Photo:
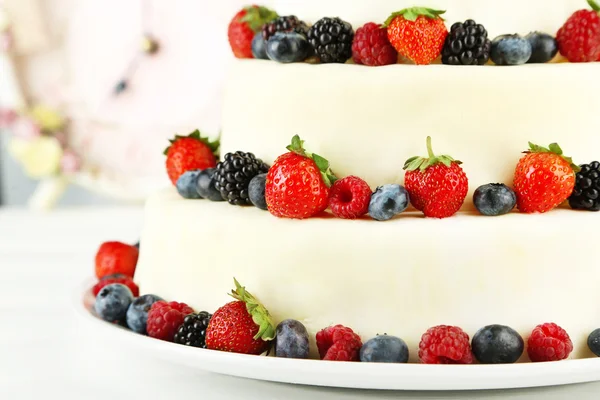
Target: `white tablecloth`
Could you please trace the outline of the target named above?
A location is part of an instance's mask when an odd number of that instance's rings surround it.
[[[97,339],[85,324],[78,319],[72,308],[72,297],[75,289],[93,273],[93,255],[101,242],[108,240],[136,241],[142,224],[142,210],[135,208],[93,209],[81,208],[57,211],[47,214],[34,214],[23,210],[0,209],[0,399],[43,399],[48,398],[73,399],[242,399],[246,400],[289,399],[331,400],[336,399],[437,399],[441,398],[460,399],[597,399],[600,395],[600,383],[526,390],[460,393],[370,392],[294,386],[247,380],[201,372],[162,363],[149,357],[140,358],[138,352],[129,352],[121,346]]]

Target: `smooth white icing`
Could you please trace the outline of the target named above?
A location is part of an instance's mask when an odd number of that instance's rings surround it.
[[[426,219],[415,213],[407,213],[394,220],[381,223],[368,219],[353,221],[330,218],[317,218],[299,221],[280,219],[256,208],[181,199],[173,188],[153,195],[147,202],[145,225],[141,240],[141,255],[136,274],[142,293],[155,293],[166,299],[187,302],[197,310],[213,311],[230,300],[227,295],[235,277],[266,305],[277,322],[289,317],[304,322],[312,337],[320,328],[339,323],[352,327],[365,339],[384,332],[402,337],[409,345],[412,360],[416,360],[419,338],[429,327],[440,324],[459,325],[471,336],[483,325],[498,323],[511,326],[526,337],[536,324],[553,321],[564,327],[572,338],[575,348],[573,357],[588,356],[586,336],[600,325],[600,304],[597,300],[597,286],[600,279],[600,268],[593,256],[589,238],[593,238],[600,223],[600,214],[562,210],[540,215],[511,214],[501,217],[487,217],[466,213],[443,220]]]

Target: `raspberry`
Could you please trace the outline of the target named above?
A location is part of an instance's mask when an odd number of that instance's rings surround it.
[[[388,38],[387,29],[376,23],[370,22],[357,30],[355,36],[352,46],[352,50],[353,58],[355,63],[370,66],[380,66],[393,64],[397,64],[398,55],[397,51],[391,44]]]
[[[596,11],[588,10],[579,10],[573,14],[559,30],[557,34],[557,40],[560,53],[564,56],[571,62],[592,62],[600,59],[600,17]]]
[[[573,345],[569,336],[565,330],[559,326],[553,323],[546,323],[537,326],[532,332],[528,340],[528,355],[532,362],[555,361],[562,360],[567,358],[573,349]]]
[[[147,325],[147,330],[148,336],[162,340],[173,341],[174,335],[183,323],[185,316],[194,312],[194,310],[185,303],[172,302],[168,303],[164,301],[157,301],[152,306],[148,314]]]
[[[97,296],[101,289],[109,284],[118,283],[122,284],[126,286],[131,290],[134,297],[139,297],[139,288],[131,278],[127,276],[111,278],[105,278],[101,280],[94,286],[92,290],[94,296]]]
[[[359,352],[362,346],[362,342],[360,338],[353,330],[342,325],[336,325],[324,329],[318,332],[316,336],[317,345],[321,359],[332,361],[359,361]]]
[[[471,364],[473,361],[469,337],[460,327],[440,325],[429,329],[422,337],[419,346],[419,357],[422,363],[429,364]]]
[[[339,218],[352,219],[365,215],[368,211],[371,195],[371,190],[368,184],[363,180],[354,176],[349,176],[335,182],[331,188],[329,198],[329,205],[333,214]]]

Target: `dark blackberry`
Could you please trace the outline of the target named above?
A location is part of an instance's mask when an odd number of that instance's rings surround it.
[[[574,190],[569,199],[570,208],[592,211],[600,211],[600,162],[594,161],[593,163],[581,165],[581,171],[576,174],[576,182]]]
[[[282,16],[264,25],[262,29],[262,34],[263,40],[268,41],[275,33],[280,32],[289,32],[293,31],[302,34],[307,35],[308,27],[305,22],[301,21],[297,17],[292,15],[293,16]]]
[[[176,343],[194,347],[206,348],[205,338],[206,340],[206,330],[212,315],[205,311],[202,312],[190,314],[185,317],[183,323],[174,336],[174,342]]]
[[[344,63],[352,57],[352,45],[354,34],[352,27],[349,23],[338,18],[322,18],[313,25],[308,32],[308,36],[309,42],[314,50],[316,55],[322,63]]]
[[[218,163],[214,176],[215,188],[220,192],[223,199],[234,205],[250,205],[248,186],[252,178],[259,174],[268,172],[269,167],[261,160],[256,158],[254,154],[239,151],[234,153],[229,153],[224,156],[224,160]]]
[[[463,23],[459,22],[452,25],[450,32],[446,39],[442,52],[442,60],[443,64],[456,65],[483,65],[487,63],[490,57],[492,43],[488,38],[488,33],[484,26],[472,20],[468,20]]]

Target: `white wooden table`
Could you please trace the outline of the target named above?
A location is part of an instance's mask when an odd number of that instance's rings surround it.
[[[189,370],[159,362],[149,357],[140,359],[138,353],[123,351],[121,346],[111,346],[109,341],[98,341],[86,325],[78,320],[71,306],[73,291],[86,278],[92,275],[94,251],[103,240],[136,241],[142,224],[142,210],[137,208],[71,209],[45,214],[35,214],[22,210],[0,209],[0,400],[57,398],[63,399],[242,399],[246,400],[287,399],[331,400],[336,399],[536,399],[597,399],[600,392],[600,383],[528,390],[485,392],[423,393],[354,391],[295,386],[246,380]]]

